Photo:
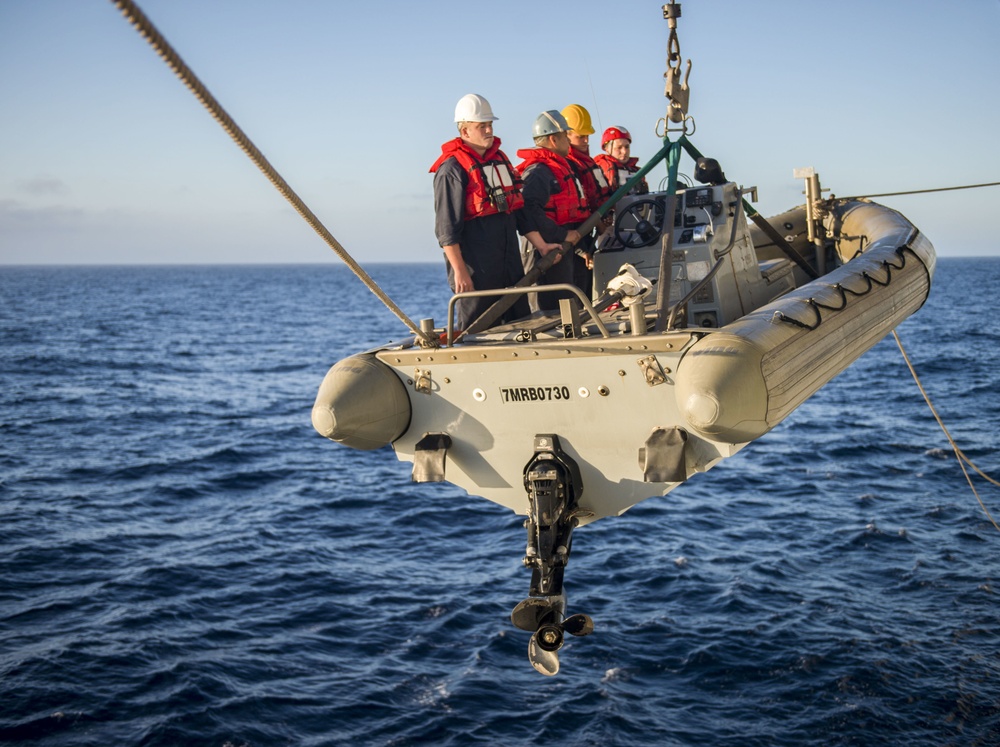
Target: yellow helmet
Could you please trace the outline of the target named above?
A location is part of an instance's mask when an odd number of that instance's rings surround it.
[[[578,104],[570,104],[564,108],[561,112],[569,125],[570,129],[581,135],[595,134],[590,115],[586,108]]]

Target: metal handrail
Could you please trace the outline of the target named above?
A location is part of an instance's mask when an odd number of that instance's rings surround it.
[[[459,299],[491,296],[520,295],[542,291],[564,290],[573,293],[580,301],[584,309],[589,315],[603,337],[610,338],[611,334],[599,317],[598,313],[581,289],[574,285],[568,284],[553,284],[549,285],[540,285],[471,291],[454,294],[449,302],[446,346],[451,347],[455,338],[454,321],[454,306]]]

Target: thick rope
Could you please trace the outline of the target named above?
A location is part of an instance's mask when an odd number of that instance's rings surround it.
[[[264,174],[273,185],[291,204],[296,211],[323,239],[364,284],[420,339],[428,343],[436,344],[419,329],[358,264],[305,204],[228,114],[146,16],[131,0],[111,0],[129,21],[244,152]]]
[[[1000,486],[1000,482],[980,470],[961,450],[956,443],[933,405],[916,372],[910,360],[896,331],[894,329],[892,334],[913,377],[932,414],[947,438],[955,453],[961,468],[971,489],[983,511],[994,527],[1000,532],[1000,527],[990,513],[976,490],[966,469],[966,464],[982,477],[994,485]]]

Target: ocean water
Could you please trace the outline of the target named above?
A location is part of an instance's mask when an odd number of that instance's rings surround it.
[[[566,643],[559,676],[543,678],[527,664],[527,635],[509,624],[509,611],[528,591],[520,517],[448,485],[415,485],[392,451],[354,452],[320,438],[309,425],[312,400],[326,369],[342,356],[404,334],[403,326],[339,264],[309,267],[0,268],[0,743],[36,745],[202,745],[216,747],[287,745],[1000,745],[1000,536],[981,509],[889,337],[758,442],[668,495],[577,531],[567,581],[571,609],[594,617],[595,634]],[[1000,476],[1000,259],[941,259],[930,301],[898,331],[932,398],[965,454],[991,475]],[[381,265],[371,272],[413,318],[444,315],[447,295],[439,265]],[[1000,517],[1000,492],[977,477],[974,481],[994,515]]]

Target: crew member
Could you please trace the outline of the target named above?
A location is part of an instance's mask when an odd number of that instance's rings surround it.
[[[520,210],[524,204],[521,179],[500,147],[502,141],[493,134],[493,122],[497,120],[488,101],[478,94],[467,94],[458,101],[454,114],[459,136],[441,145],[442,154],[430,169],[434,176],[435,233],[445,255],[448,281],[453,293],[504,288],[515,284],[525,275],[519,253],[515,212]],[[462,331],[491,305],[495,297],[458,299],[456,325]],[[530,313],[526,299],[522,296],[505,314],[502,322],[522,317]]]
[[[601,146],[604,153],[597,155],[594,160],[598,163],[603,171],[612,190],[615,191],[621,187],[639,171],[638,158],[630,157],[631,135],[625,127],[613,126],[606,129],[602,135]],[[650,190],[644,179],[630,190],[628,194],[646,194]]]
[[[559,110],[549,110],[540,114],[534,122],[532,132],[536,147],[517,151],[517,155],[524,160],[516,167],[524,182],[523,193],[525,202],[522,222],[522,235],[526,231],[538,231],[544,241],[559,244],[566,242],[576,244],[580,238],[577,228],[589,215],[587,199],[582,187],[566,157],[570,151],[569,126]],[[541,280],[541,284],[574,283],[572,257],[565,257],[547,271]],[[544,311],[558,310],[560,298],[572,296],[568,291],[548,291],[539,293],[532,301],[532,306]],[[522,246],[525,271],[529,269],[550,250],[532,249],[526,241]]]
[[[567,158],[582,186],[587,199],[589,212],[593,213],[610,197],[612,191],[602,169],[589,154],[589,136],[595,133],[589,111],[579,104],[570,104],[561,111],[570,128],[568,135],[570,146]],[[596,236],[591,234],[583,237],[577,247],[579,254],[574,255],[574,283],[591,293],[593,258]],[[607,224],[603,221],[597,228],[598,236],[606,230]]]

